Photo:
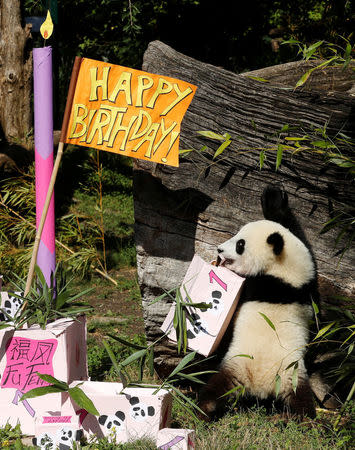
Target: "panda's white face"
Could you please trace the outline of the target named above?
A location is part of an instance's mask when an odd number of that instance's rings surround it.
[[[222,265],[244,277],[263,274],[275,276],[297,288],[310,281],[315,275],[315,267],[310,253],[306,246],[294,235],[287,229],[278,223],[266,220],[261,220],[249,223],[240,229],[237,235],[222,244],[218,248],[218,252]]]

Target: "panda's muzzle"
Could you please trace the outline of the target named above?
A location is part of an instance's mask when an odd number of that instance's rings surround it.
[[[216,266],[224,266],[228,265],[233,264],[234,260],[233,259],[225,258],[219,254],[217,257],[216,264]]]

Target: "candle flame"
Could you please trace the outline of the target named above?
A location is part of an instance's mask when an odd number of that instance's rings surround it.
[[[41,26],[40,28],[40,32],[43,38],[46,39],[47,39],[52,35],[53,31],[53,24],[51,16],[50,11],[48,10],[46,19],[45,20]]]

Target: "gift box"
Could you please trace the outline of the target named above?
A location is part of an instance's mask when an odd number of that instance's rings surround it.
[[[189,349],[194,350],[203,355],[208,356],[215,351],[219,344],[235,311],[245,279],[239,276],[233,272],[223,267],[211,265],[202,260],[198,255],[195,255],[184,278],[180,291],[182,299],[186,302],[199,303],[203,302],[210,305],[210,309],[202,310],[192,307],[186,307],[190,318],[186,318],[186,323],[188,346]],[[173,325],[173,321],[175,310],[175,305],[173,305],[161,327],[162,331],[168,335],[169,339],[176,342],[176,333]]]
[[[65,405],[63,411],[70,411],[73,406],[86,437],[95,435],[99,438],[106,436],[113,442],[122,443],[147,437],[156,440],[158,431],[169,425],[172,405],[172,397],[169,391],[162,389],[153,395],[156,389],[150,388],[123,388],[122,383],[87,381],[80,385],[80,389],[90,398],[101,415],[95,416],[78,407],[73,400],[68,399],[69,404]]]
[[[165,428],[160,430],[159,429],[157,440],[157,448],[160,450],[167,450],[171,448],[174,450],[193,450],[195,447],[195,431],[190,429],[181,429]]]
[[[35,436],[32,441],[34,445],[39,447],[44,450],[49,448],[54,449],[58,448],[61,450],[69,450],[73,448],[73,444],[81,439],[83,432],[79,427],[79,420],[77,416],[48,415],[35,419]]]
[[[86,345],[86,318],[82,316],[76,320],[68,319],[60,319],[47,325],[47,329],[43,330],[36,324],[29,328],[17,330],[9,329],[0,330],[0,426],[4,426],[9,421],[14,427],[19,421],[23,434],[34,434],[35,417],[45,416],[47,411],[60,414],[65,397],[59,393],[48,394],[44,396],[20,401],[22,394],[34,388],[48,385],[48,383],[40,379],[36,372],[51,375],[60,380],[70,383],[74,380],[88,380]]]

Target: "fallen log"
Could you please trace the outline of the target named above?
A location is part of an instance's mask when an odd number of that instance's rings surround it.
[[[143,69],[150,72],[182,79],[198,86],[197,92],[183,120],[180,138],[180,149],[200,149],[204,144],[208,147],[203,153],[195,151],[180,159],[180,168],[175,168],[136,160],[134,164],[134,187],[135,229],[138,275],[142,295],[146,330],[149,342],[155,340],[161,333],[159,328],[169,309],[169,301],[148,305],[156,296],[179,285],[194,254],[197,253],[207,261],[215,259],[217,245],[233,235],[247,222],[262,218],[260,194],[267,183],[279,183],[289,193],[289,202],[297,214],[313,247],[317,259],[322,299],[327,302],[337,302],[333,297],[335,293],[352,297],[354,293],[353,273],[354,249],[349,247],[341,259],[337,254],[344,243],[335,244],[336,229],[321,235],[320,230],[338,208],[351,208],[354,204],[354,185],[344,170],[332,164],[326,164],[322,156],[311,153],[302,153],[292,158],[285,153],[280,167],[275,171],[276,150],[268,150],[264,167],[260,171],[260,152],[264,149],[277,148],[284,136],[280,130],[288,126],[287,134],[316,136],[323,128],[332,140],[339,132],[354,138],[355,99],[352,94],[353,84],[344,80],[344,73],[339,75],[340,93],[336,89],[336,73],[333,77],[332,90],[308,90],[307,84],[296,91],[292,85],[287,86],[287,77],[274,76],[274,83],[258,81],[248,76],[265,77],[269,74],[282,73],[282,66],[240,75],[201,62],[177,52],[161,42],[155,41],[150,44],[144,56]],[[219,143],[206,139],[196,133],[201,130],[209,130],[220,134],[229,133],[232,143],[219,158],[212,158]],[[160,355],[157,362],[164,366],[174,364],[176,360],[176,350],[165,342],[159,346]],[[341,151],[349,152],[346,146]],[[284,72],[290,67],[285,65]]]

